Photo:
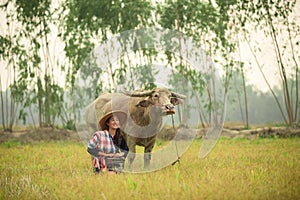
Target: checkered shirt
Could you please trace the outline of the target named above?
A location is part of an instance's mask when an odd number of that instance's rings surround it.
[[[116,149],[111,136],[107,130],[103,130],[105,131],[97,131],[89,141],[88,146],[88,148],[92,149],[96,149],[99,151],[106,153],[116,153]],[[94,167],[104,168],[106,167],[105,158],[102,156],[98,156],[100,157],[94,157]],[[99,166],[97,161],[100,161],[101,167]]]

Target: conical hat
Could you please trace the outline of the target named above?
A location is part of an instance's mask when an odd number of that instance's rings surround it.
[[[121,126],[125,124],[126,118],[126,113],[123,113],[125,112],[118,110],[114,110],[116,111],[112,111],[105,114],[99,121],[100,128],[103,130],[108,130],[108,126],[106,124],[107,120],[111,117],[113,116],[117,116],[120,122],[120,124]]]

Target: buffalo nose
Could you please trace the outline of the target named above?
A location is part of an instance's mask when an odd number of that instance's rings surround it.
[[[170,104],[166,105],[166,107],[165,105],[166,109],[170,110],[174,109],[174,105]]]

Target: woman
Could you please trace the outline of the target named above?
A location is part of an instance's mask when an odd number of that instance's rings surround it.
[[[102,117],[99,121],[99,125],[102,131],[96,131],[92,138],[89,141],[87,150],[93,157],[93,164],[96,172],[105,171],[107,170],[107,165],[106,160],[108,158],[117,158],[126,157],[128,151],[128,147],[121,133],[120,129],[120,125],[124,123],[126,119],[126,114],[121,111],[112,111],[114,112],[109,112]],[[113,169],[108,169],[109,171]]]

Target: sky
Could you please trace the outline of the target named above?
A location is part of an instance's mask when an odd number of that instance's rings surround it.
[[[252,46],[254,43],[258,43],[261,49],[261,53],[257,55],[259,60],[263,67],[263,70],[267,76],[268,80],[272,86],[280,86],[280,81],[278,67],[274,50],[270,39],[266,38],[262,32],[256,32],[252,31]],[[268,86],[263,79],[261,74],[256,64],[253,56],[247,44],[242,42],[240,47],[241,51],[241,59],[245,62],[246,76],[247,84],[253,85],[256,89],[264,92],[268,90]],[[50,38],[50,50],[52,55],[56,55],[58,57],[63,54],[63,43],[58,42],[58,37]],[[0,61],[0,68],[2,85],[2,89],[7,88],[7,71],[4,66],[6,64]],[[7,30],[4,29],[5,25],[4,16],[3,12],[0,12],[0,34],[3,35]],[[298,11],[300,11],[300,0],[297,0],[295,11],[297,11],[292,14],[296,17],[298,25],[300,24],[300,14]],[[280,39],[283,43],[287,43],[287,35],[281,35]],[[64,75],[59,71],[53,72],[59,76]],[[57,32],[56,27],[51,27],[51,31]],[[63,84],[63,79],[57,79],[59,82],[59,84]],[[5,0],[0,0],[1,5]],[[298,48],[298,52],[300,52],[299,45]],[[300,38],[294,38],[297,39],[300,41]]]

